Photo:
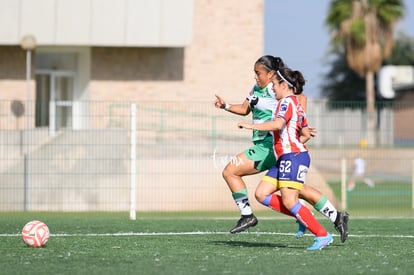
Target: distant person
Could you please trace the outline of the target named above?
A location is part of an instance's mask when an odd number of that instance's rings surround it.
[[[366,176],[365,173],[366,164],[364,159],[358,156],[354,160],[354,170],[350,180],[349,179],[348,186],[348,191],[352,191],[355,187],[357,182],[362,180],[365,184],[372,188],[372,187],[376,186],[375,185],[374,181]]]

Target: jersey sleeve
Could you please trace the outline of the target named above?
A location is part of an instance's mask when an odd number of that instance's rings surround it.
[[[278,103],[277,111],[275,117],[281,118],[285,120],[286,121],[290,120],[290,119],[292,116],[292,106],[287,98],[282,98]]]
[[[304,128],[308,127],[308,122],[306,116],[304,116],[301,127]]]

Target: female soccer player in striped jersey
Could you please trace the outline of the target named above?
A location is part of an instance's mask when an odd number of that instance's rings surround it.
[[[241,217],[234,228],[230,230],[231,234],[243,231],[252,226],[255,226],[258,222],[250,206],[246,185],[242,178],[243,176],[256,174],[266,170],[275,165],[276,161],[273,150],[273,136],[266,131],[253,131],[253,145],[236,156],[237,162],[229,162],[222,173],[224,178],[241,213]],[[272,90],[273,85],[272,81],[275,71],[279,68],[285,66],[281,58],[268,55],[264,55],[255,62],[254,67],[255,77],[256,83],[247,97],[245,101],[241,104],[227,104],[222,97],[216,95],[215,106],[235,114],[246,116],[251,112],[253,115],[253,123],[259,123],[272,120],[276,107],[277,101]],[[341,233],[341,239],[345,241],[347,234],[347,225],[348,217],[346,212],[339,212],[324,195],[315,189],[309,186],[305,186],[300,192],[300,196],[311,204],[314,205],[315,209],[327,217],[335,224],[335,228]],[[301,92],[298,96],[300,102],[306,109],[306,97]],[[299,223],[299,229],[296,235],[298,237],[302,236],[306,227]]]
[[[327,246],[333,242],[333,238],[315,218],[307,207],[301,204],[299,200],[300,191],[304,186],[306,175],[308,171],[310,163],[310,157],[305,143],[311,136],[308,126],[305,112],[299,102],[297,95],[302,93],[305,81],[301,72],[292,70],[287,67],[276,69],[273,79],[273,90],[278,101],[274,120],[257,124],[251,124],[242,122],[238,124],[239,127],[258,131],[273,131],[274,139],[274,148],[277,158],[276,165],[270,168],[257,187],[255,195],[257,200],[266,206],[285,214],[295,217],[301,224],[305,226],[315,235],[314,244],[306,250],[319,250]],[[280,191],[280,195],[276,194],[275,191]]]

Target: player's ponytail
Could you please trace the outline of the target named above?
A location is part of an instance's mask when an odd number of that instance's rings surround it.
[[[295,78],[295,82],[294,84],[296,88],[294,93],[297,94],[301,94],[303,91],[303,86],[304,86],[306,81],[305,80],[303,74],[299,71],[293,71],[292,73],[294,80]]]
[[[291,70],[290,68],[284,67],[285,68],[281,68],[276,71],[279,76],[279,80],[280,79],[286,82],[290,88],[294,90],[294,94],[301,94],[303,91],[303,85],[304,87],[306,81],[305,80],[302,73],[301,72],[296,70],[296,71]]]

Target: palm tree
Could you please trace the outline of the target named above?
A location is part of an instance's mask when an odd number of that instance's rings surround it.
[[[403,12],[404,8],[402,0],[332,0],[326,21],[332,33],[332,44],[336,47],[343,47],[348,66],[360,76],[365,79],[367,110],[367,139],[368,145],[373,146],[377,144],[376,131],[374,77],[374,73],[379,70],[384,59],[390,56],[394,43],[393,34],[396,21],[403,16]]]

